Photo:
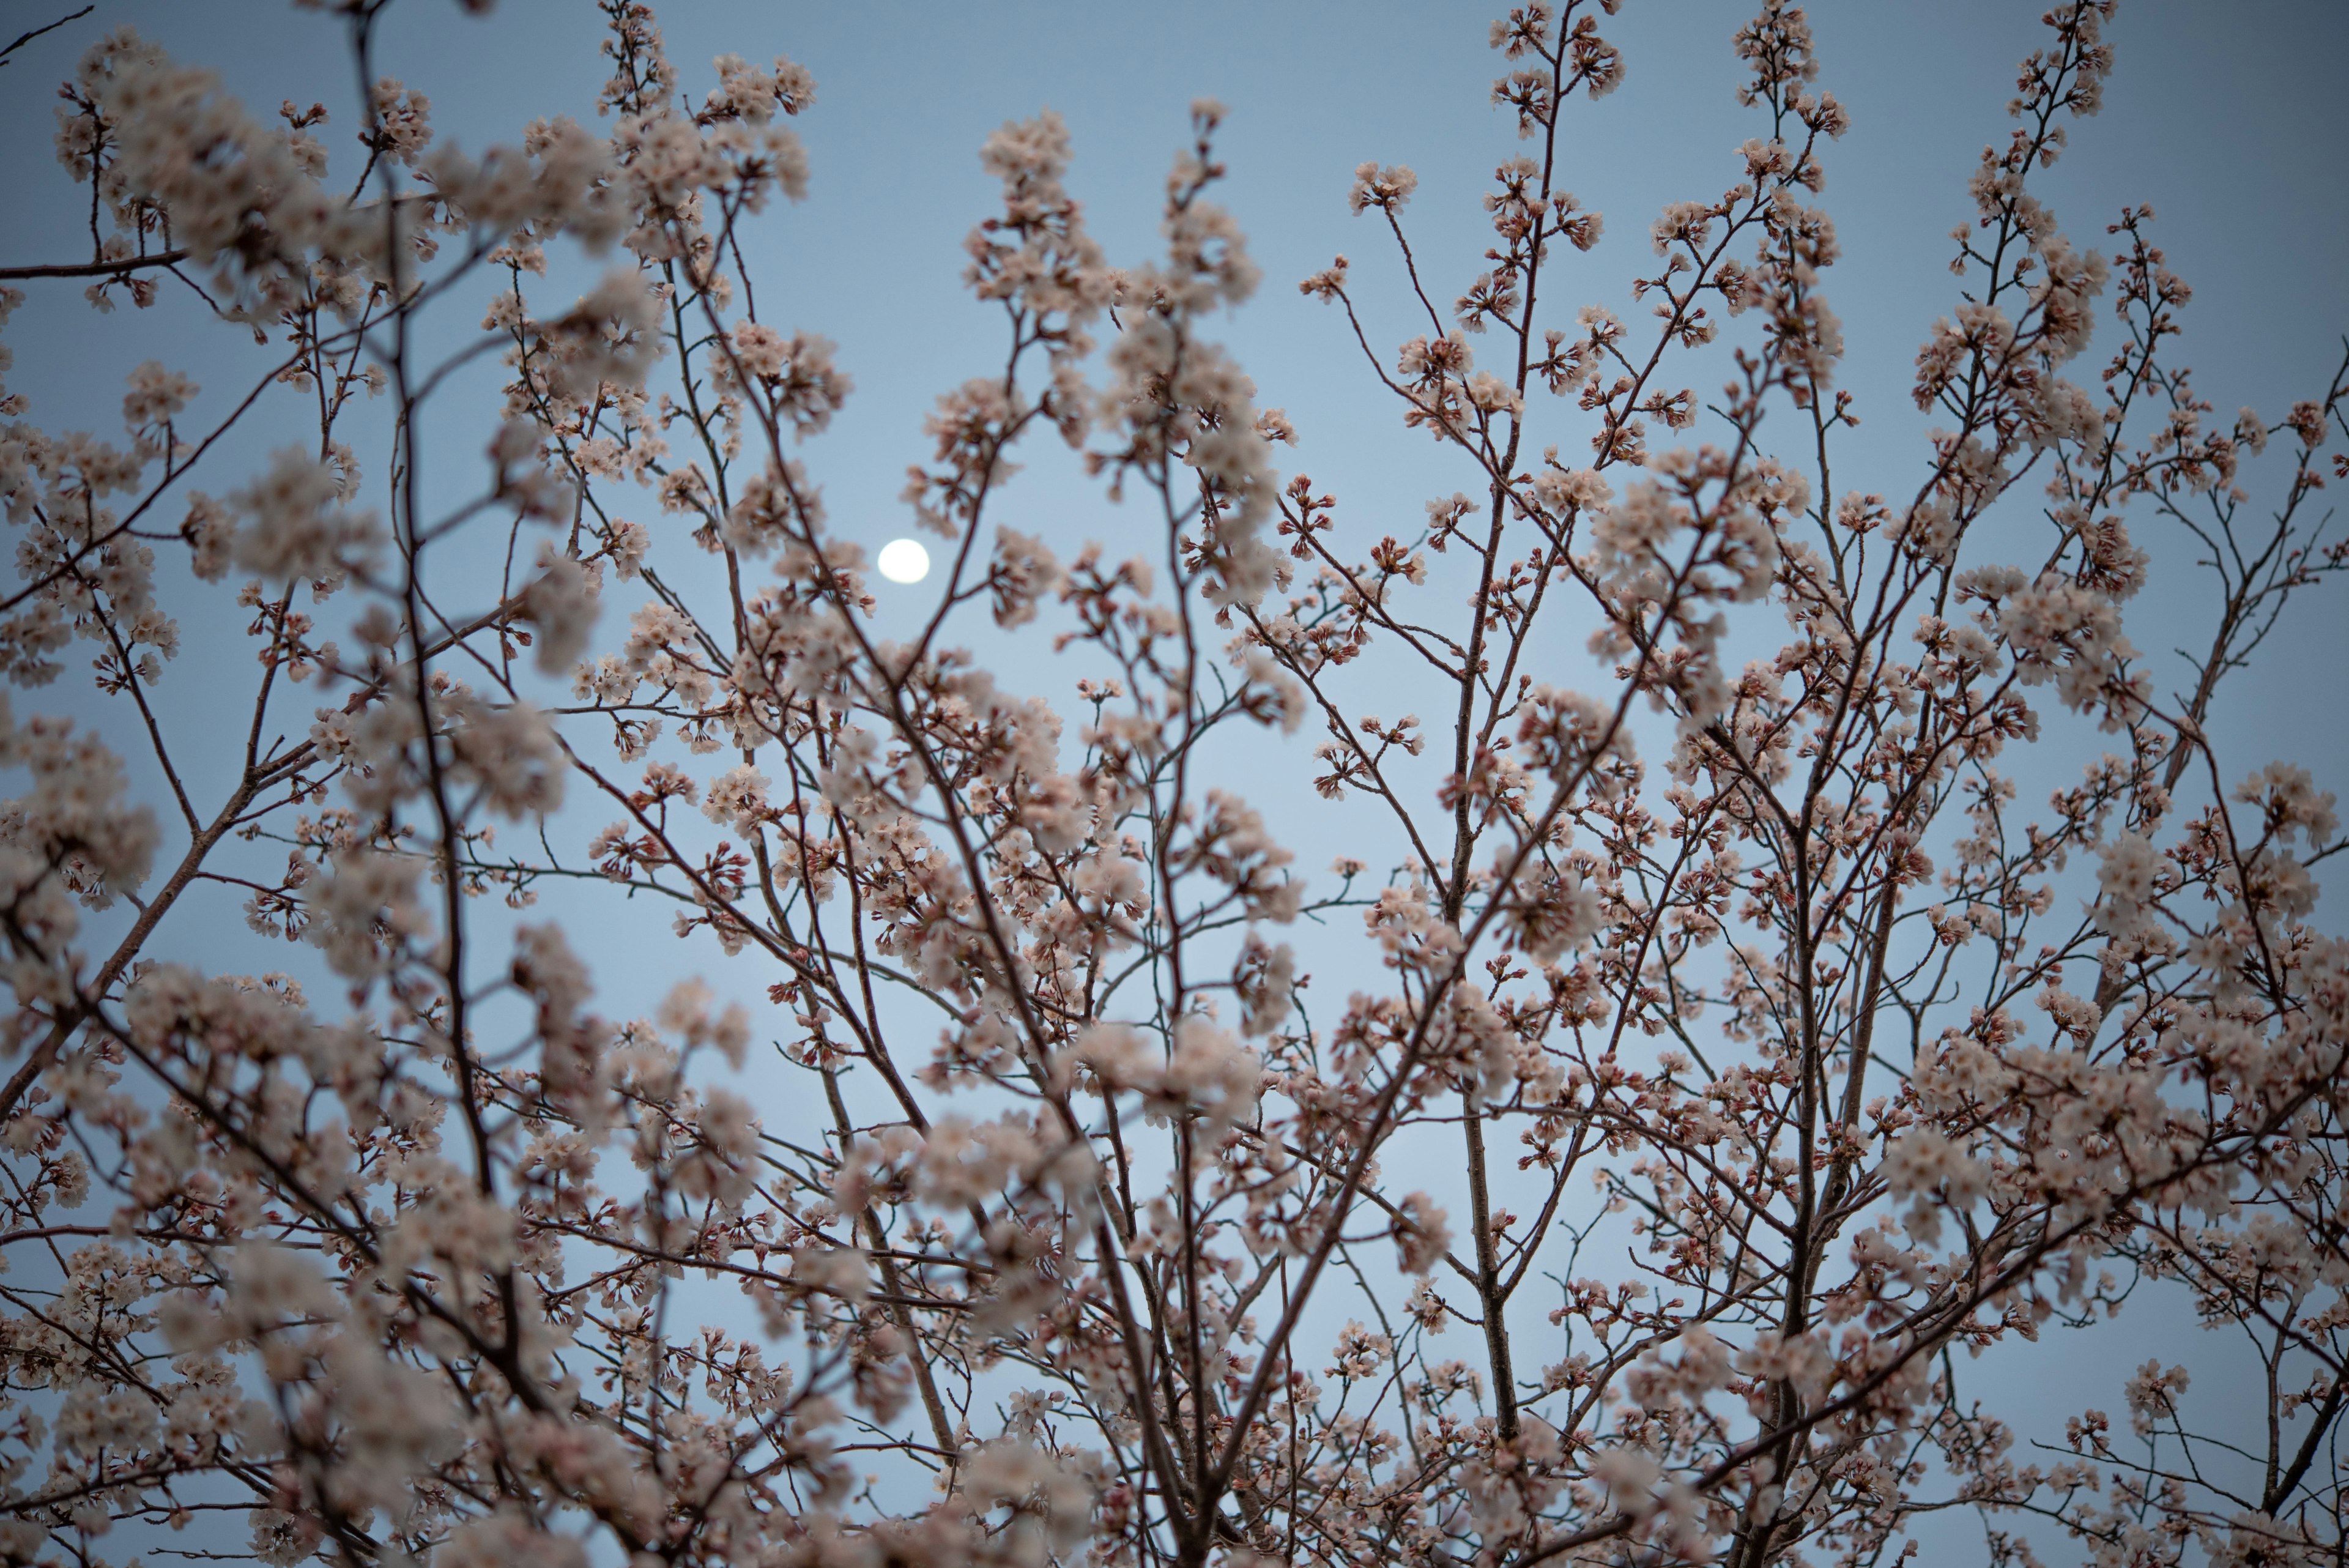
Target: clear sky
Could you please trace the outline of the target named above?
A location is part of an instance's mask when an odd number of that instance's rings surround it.
[[[999,322],[959,293],[959,240],[994,198],[974,153],[991,128],[1050,105],[1069,119],[1077,153],[1071,179],[1113,261],[1152,255],[1160,181],[1195,96],[1227,103],[1226,200],[1248,231],[1267,282],[1226,334],[1268,404],[1288,409],[1303,440],[1286,458],[1347,500],[1397,504],[1396,526],[1464,479],[1401,432],[1332,314],[1290,286],[1341,250],[1354,257],[1382,351],[1410,330],[1379,234],[1344,210],[1350,169],[1364,158],[1413,164],[1423,183],[1408,218],[1446,296],[1476,270],[1480,182],[1516,145],[1501,111],[1487,106],[1486,5],[1452,4],[1042,4],[860,5],[698,0],[659,8],[671,55],[696,92],[714,54],[792,55],[815,72],[819,101],[798,123],[814,167],[810,198],[761,224],[762,315],[835,337],[859,391],[812,454],[838,525],[877,545],[906,529],[895,493],[930,399],[993,356]],[[2076,128],[2066,161],[2039,179],[2068,233],[2087,245],[2123,202],[2151,202],[2174,267],[2196,286],[2184,348],[2222,416],[2251,401],[2270,416],[2320,389],[2349,327],[2349,204],[2338,193],[2349,104],[2334,75],[2349,50],[2349,6],[2315,0],[2130,0],[2111,31],[2120,62],[2102,117]],[[2003,135],[2015,62],[2040,40],[2040,0],[1872,4],[1813,5],[1824,86],[1851,109],[1854,131],[1829,150],[1825,194],[1847,253],[1826,284],[1850,345],[1842,377],[1869,424],[1846,461],[1855,484],[1894,492],[1916,472],[1923,424],[1906,399],[1915,345],[1955,300],[1947,231],[1969,213],[1962,185],[1982,146]],[[1634,315],[1624,289],[1663,201],[1715,194],[1733,178],[1733,148],[1758,128],[1731,99],[1738,5],[1634,2],[1607,26],[1629,61],[1627,84],[1609,100],[1571,109],[1571,184],[1609,219],[1608,239],[1569,276],[1574,296]],[[49,259],[85,197],[48,160],[53,83],[101,26],[127,19],[185,58],[210,62],[252,106],[327,98],[338,148],[354,122],[337,22],[264,0],[100,0],[94,14],[38,42],[0,74],[0,124],[16,152],[0,162],[0,260]],[[479,18],[446,0],[405,0],[384,25],[383,66],[430,95],[441,135],[472,148],[512,139],[536,115],[591,116],[604,67],[587,0],[505,0]],[[9,327],[18,389],[37,389],[36,421],[111,426],[121,371],[152,352],[153,318],[95,318],[54,287]],[[2349,613],[2307,614],[2271,656],[2274,669],[2349,657]],[[1014,501],[1081,534],[1100,504],[1082,488],[1047,482]],[[2145,530],[2157,562],[2152,604],[2189,587],[2190,561]],[[2251,740],[2273,714],[2246,683],[2228,718]],[[67,7],[9,0],[7,18],[46,21]]]

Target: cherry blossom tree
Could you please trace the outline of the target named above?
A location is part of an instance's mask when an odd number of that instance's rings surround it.
[[[1662,202],[1640,276],[1594,273],[1603,219],[1571,194],[1577,130],[1624,74],[1603,4],[1529,2],[1491,26],[1505,117],[1477,276],[1438,280],[1413,239],[1411,170],[1362,164],[1350,197],[1381,258],[1303,279],[1330,334],[1462,485],[1420,510],[1278,467],[1293,431],[1216,334],[1260,280],[1216,188],[1218,107],[1202,102],[1164,185],[1162,255],[1115,266],[1085,228],[1057,118],[1007,124],[979,153],[1003,201],[970,231],[963,275],[1007,351],[937,401],[903,494],[943,567],[921,616],[885,636],[860,546],[824,516],[823,432],[853,388],[831,342],[763,312],[753,217],[803,192],[812,78],[788,60],[681,71],[638,0],[598,0],[611,75],[596,104],[478,153],[434,136],[427,97],[375,67],[380,0],[338,0],[363,100],[260,115],[127,28],[90,43],[63,89],[57,151],[91,213],[0,296],[170,312],[220,337],[218,360],[139,368],[112,437],[51,430],[6,392],[0,473],[18,574],[0,607],[0,919],[7,986],[0,1553],[78,1566],[172,1552],[374,1565],[1894,1563],[1952,1509],[1980,1517],[1989,1562],[2341,1563],[2349,949],[2320,927],[2313,867],[2338,845],[2334,799],[2292,763],[2219,755],[2213,706],[2286,608],[2344,563],[2318,493],[2341,477],[2349,367],[2273,416],[2218,417],[2171,354],[2189,296],[2137,207],[2078,244],[2032,188],[2103,92],[2112,0],[2059,4],[1955,213],[1949,311],[1915,357],[1914,400],[1940,422],[1892,495],[1836,488],[1836,464],[1865,443],[1825,282],[1839,254],[1820,187],[1847,124],[1799,9],[1771,0],[1733,38],[1752,130],[1715,195]],[[2060,1432],[2017,1429],[1970,1368],[2016,1340],[2097,1332],[2137,1293],[2182,1298],[2260,1373],[2214,1391],[2158,1358]],[[995,519],[1022,446],[1078,453],[1118,514],[1123,544],[1063,553]],[[2216,627],[2176,692],[2124,627],[2155,538],[2205,558]],[[651,1017],[608,1017],[557,909],[675,965]],[[1361,847],[1326,871],[1284,848],[1265,758],[1295,764]],[[182,901],[228,889],[244,905],[257,979],[190,965]],[[196,662],[247,717],[191,731],[168,704]],[[2054,757],[2075,781],[2032,807],[2014,775]],[[1401,321],[1361,285],[1377,266],[1413,301]]]

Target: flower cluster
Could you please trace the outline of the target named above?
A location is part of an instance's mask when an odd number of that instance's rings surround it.
[[[1660,200],[1612,303],[1596,296],[1606,224],[1567,188],[1584,113],[1626,78],[1608,0],[1527,0],[1491,28],[1520,146],[1497,161],[1448,318],[1410,168],[1364,161],[1348,192],[1417,307],[1391,329],[1345,258],[1305,280],[1414,439],[1459,472],[1421,513],[1276,468],[1298,431],[1213,334],[1260,280],[1218,186],[1223,109],[1200,101],[1159,197],[1160,254],[1114,267],[1071,189],[1071,133],[1051,112],[1002,126],[978,153],[1000,195],[965,242],[963,282],[1010,345],[937,400],[901,497],[945,566],[925,614],[883,621],[860,545],[825,512],[826,436],[854,387],[825,325],[762,319],[765,208],[806,192],[809,72],[723,55],[691,89],[641,0],[598,0],[611,73],[590,123],[548,119],[476,153],[435,132],[428,93],[374,71],[381,4],[321,0],[347,29],[358,134],[330,147],[324,102],[264,119],[128,29],[104,36],[65,85],[57,150],[93,198],[89,259],[37,268],[268,350],[129,371],[118,439],[41,429],[25,394],[0,394],[0,484],[19,582],[0,605],[0,676],[86,701],[72,721],[0,697],[1,1141],[0,1557],[77,1568],[160,1552],[375,1565],[1485,1563],[1893,1562],[1951,1508],[1980,1512],[1999,1562],[2029,1562],[2022,1519],[2099,1563],[2339,1563],[2349,1390],[2349,949],[2318,918],[2337,804],[2302,766],[2225,760],[2216,705],[2288,605],[2349,564],[2320,534],[2349,411],[2349,365],[2281,421],[2216,421],[2172,351],[2189,295],[2133,206],[2101,255],[2066,241],[2035,183],[2110,75],[2109,0],[2065,0],[1966,192],[1958,297],[1914,358],[1915,401],[1943,421],[1881,493],[1836,487],[1854,466],[1825,165],[1848,130],[1801,8],[1770,0],[1727,40],[1752,130],[1707,192]],[[2148,1296],[2254,1338],[2258,1377],[2145,1362],[2064,1431],[2023,1434],[1960,1369],[2015,1342],[2085,1331]],[[1002,510],[1028,439],[1056,439],[1124,510],[1125,548],[1071,545]],[[2203,542],[2217,600],[2181,691],[2128,635],[2128,608],[2177,536]],[[1324,873],[1284,843],[1293,761],[1350,849]],[[2077,781],[2026,810],[2016,776],[2079,748]],[[182,645],[202,658],[202,704],[159,700]],[[2119,346],[2088,385],[2059,373],[2109,336]]]

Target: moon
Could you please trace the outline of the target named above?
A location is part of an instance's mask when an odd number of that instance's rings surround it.
[[[926,576],[930,565],[928,553],[922,544],[911,538],[898,538],[885,545],[878,553],[877,566],[882,575],[893,582],[905,585],[919,582]]]

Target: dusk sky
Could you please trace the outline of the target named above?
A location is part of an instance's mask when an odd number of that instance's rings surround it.
[[[1071,181],[1113,263],[1152,256],[1161,180],[1198,96],[1226,103],[1225,199],[1247,231],[1266,281],[1225,334],[1268,405],[1288,409],[1301,440],[1282,457],[1340,495],[1417,505],[1463,482],[1425,443],[1402,434],[1337,315],[1296,293],[1294,281],[1348,253],[1381,353],[1413,329],[1384,235],[1344,207],[1351,169],[1365,158],[1413,165],[1423,182],[1407,220],[1433,288],[1454,293],[1476,269],[1482,182],[1517,142],[1486,92],[1495,68],[1481,6],[1197,4],[1174,11],[1121,5],[860,7],[707,2],[658,8],[672,58],[696,95],[716,54],[789,55],[813,70],[818,101],[795,122],[812,163],[810,197],[759,223],[763,317],[833,337],[858,391],[812,453],[838,527],[877,546],[907,530],[895,493],[931,398],[990,361],[999,322],[959,290],[960,240],[995,198],[975,151],[996,125],[1052,107],[1070,122],[1076,156]],[[2150,203],[2172,266],[2195,286],[2181,355],[2222,421],[2248,402],[2270,418],[2323,388],[2349,328],[2349,213],[2333,162],[2349,130],[2349,101],[2332,77],[2349,45],[2349,7],[2313,3],[2209,6],[2158,0],[2124,5],[2110,33],[2119,60],[2102,116],[2075,126],[2069,153],[2037,183],[2076,244],[2094,245],[2123,203]],[[1826,150],[1824,193],[1846,254],[1824,282],[1849,346],[1839,374],[1868,425],[1845,456],[1854,484],[1896,493],[1916,472],[1925,425],[1907,398],[1916,345],[1956,301],[1948,232],[1970,212],[1963,185],[1982,146],[2004,136],[2015,62],[2041,40],[2035,0],[1934,5],[1814,5],[1823,86],[1849,108],[1854,130]],[[1625,284],[1648,254],[1646,225],[1664,201],[1714,195],[1734,176],[1733,148],[1763,127],[1733,101],[1734,5],[1630,5],[1608,25],[1629,66],[1619,92],[1569,111],[1570,184],[1609,221],[1606,240],[1566,275],[1572,296],[1635,316]],[[388,13],[380,67],[429,95],[440,135],[473,149],[512,139],[537,115],[594,119],[599,36],[585,0],[506,0],[478,18],[442,0],[419,0]],[[16,56],[0,112],[16,146],[47,152],[54,82],[101,27],[129,21],[184,58],[210,63],[258,111],[288,98],[329,99],[328,147],[347,157],[351,98],[338,23],[268,4],[106,2]],[[39,388],[41,419],[108,423],[122,371],[150,352],[151,317],[94,317],[54,285],[9,326],[18,389]],[[70,252],[85,196],[42,154],[0,164],[11,262]],[[1040,471],[1017,504],[1057,534],[1081,537],[1100,504],[1091,487]],[[2301,615],[2266,655],[2274,669],[2349,657],[2349,613]],[[2190,603],[2191,556],[2148,524],[2138,540],[2156,555],[2147,605]],[[2248,739],[2281,718],[2246,680],[2227,717]],[[2085,377],[2110,349],[2101,338],[2075,371]]]

